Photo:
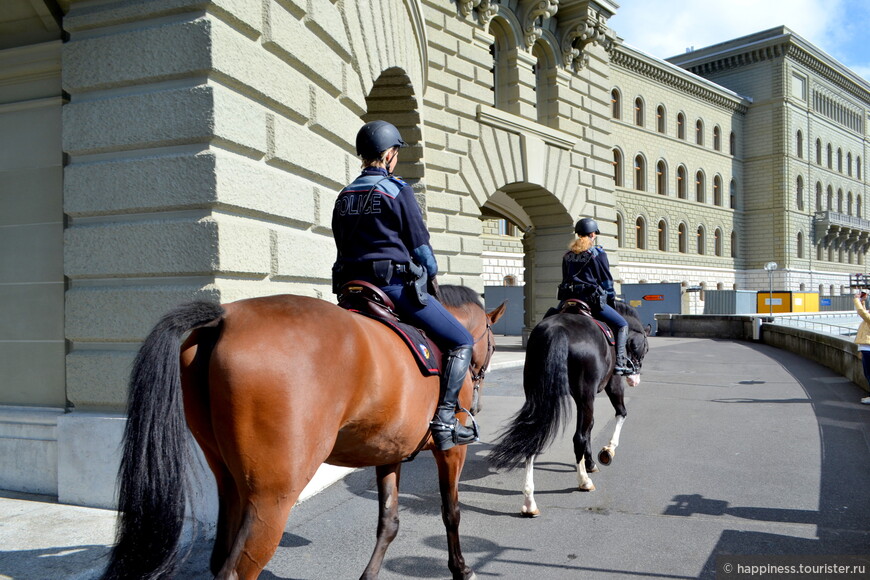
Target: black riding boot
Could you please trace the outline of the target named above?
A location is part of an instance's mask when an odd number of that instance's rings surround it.
[[[478,440],[476,425],[472,429],[460,424],[455,415],[458,404],[458,396],[466,377],[471,360],[472,346],[468,345],[454,348],[446,353],[444,367],[441,378],[440,400],[433,419],[430,424],[434,443],[439,450],[446,450],[456,445],[468,444]]]
[[[626,346],[628,335],[629,326],[623,326],[618,328],[615,339],[616,343],[616,357],[614,373],[618,375],[627,376],[635,374],[634,365],[628,360]]]

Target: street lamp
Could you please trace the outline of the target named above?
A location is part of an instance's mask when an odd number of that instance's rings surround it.
[[[772,311],[773,302],[772,301],[772,273],[777,269],[778,265],[776,262],[769,262],[764,265],[764,270],[768,271],[769,283],[769,301],[770,315],[772,316],[773,312]]]

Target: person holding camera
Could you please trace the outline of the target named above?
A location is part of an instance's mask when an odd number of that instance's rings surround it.
[[[866,291],[859,291],[854,294],[853,301],[857,312],[862,320],[860,324],[856,335],[855,342],[861,355],[862,367],[865,378],[870,384],[870,315],[864,305],[868,295]],[[863,404],[870,404],[870,395],[859,400]]]
[[[469,332],[437,299],[437,264],[430,242],[430,236],[412,188],[393,173],[398,161],[400,147],[406,146],[397,128],[390,123],[380,120],[364,124],[356,136],[356,150],[362,161],[362,173],[339,193],[333,210],[332,225],[338,256],[333,267],[333,289],[336,294],[342,285],[351,280],[362,280],[378,286],[392,301],[402,321],[422,329],[444,352],[439,402],[430,426],[435,444],[440,451],[479,440],[476,425],[471,428],[462,425],[455,416],[459,395],[469,368],[474,340]]]
[[[615,292],[608,258],[604,249],[596,244],[596,239],[600,232],[597,222],[591,218],[582,218],[575,225],[576,237],[570,245],[562,260],[562,282],[559,287],[558,299],[562,301],[572,297],[588,303],[594,317],[608,324],[615,331],[616,351],[615,373],[624,376],[635,374],[636,370],[627,356],[626,345],[628,334],[628,323],[615,309]]]

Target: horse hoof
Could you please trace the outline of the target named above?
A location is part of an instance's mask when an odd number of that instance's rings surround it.
[[[539,516],[541,512],[537,509],[534,510],[528,511],[523,510],[521,513],[522,516],[528,518],[535,518]]]
[[[598,461],[602,464],[606,466],[610,465],[614,456],[614,453],[611,449],[603,448],[599,453],[598,457]]]
[[[587,473],[597,473],[600,471],[598,465],[592,462],[591,466],[587,466],[587,470],[586,468]]]
[[[591,481],[586,484],[582,485],[581,485],[577,488],[581,491],[585,491],[588,492],[595,491],[595,486]]]

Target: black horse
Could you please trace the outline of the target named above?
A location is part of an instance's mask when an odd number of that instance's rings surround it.
[[[525,461],[526,474],[523,492],[525,497],[522,514],[531,517],[540,515],[534,500],[533,461],[553,440],[568,411],[567,395],[573,397],[577,407],[577,421],[573,442],[580,490],[591,491],[596,488],[587,474],[599,471],[591,453],[591,436],[594,400],[597,393],[604,389],[616,411],[616,425],[611,442],[600,451],[598,460],[606,466],[612,460],[627,413],[624,402],[624,385],[638,386],[640,367],[648,350],[649,326],[643,327],[636,309],[623,302],[616,302],[616,309],[630,325],[626,351],[638,373],[627,377],[613,375],[615,351],[604,331],[593,318],[579,314],[561,313],[545,317],[532,331],[528,340],[524,371],[524,387],[526,402],[499,436],[487,460],[496,468],[516,468]]]

